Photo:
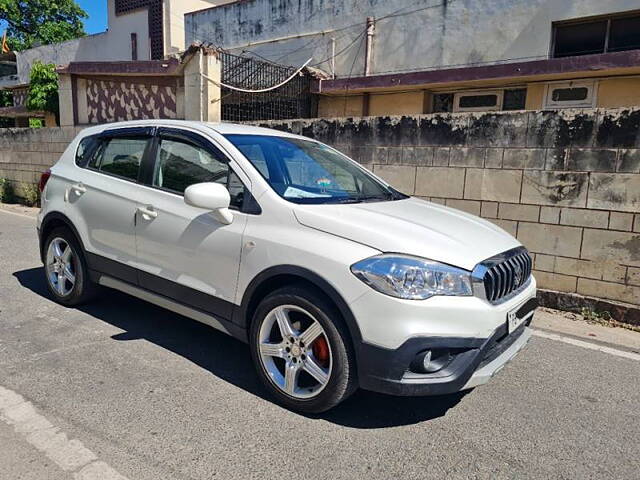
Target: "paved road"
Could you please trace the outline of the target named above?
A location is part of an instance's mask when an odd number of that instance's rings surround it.
[[[489,384],[466,394],[435,398],[394,398],[361,391],[332,412],[318,416],[302,416],[270,403],[255,377],[246,346],[204,326],[110,290],[101,301],[79,309],[65,309],[48,299],[37,253],[34,220],[0,212],[0,479],[113,479],[356,478],[637,478],[640,467],[640,361],[538,337]]]

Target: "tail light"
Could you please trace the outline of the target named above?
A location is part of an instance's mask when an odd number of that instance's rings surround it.
[[[46,171],[42,173],[40,180],[38,184],[39,191],[42,193],[44,190],[49,179],[51,175],[51,171],[52,170],[48,169]]]

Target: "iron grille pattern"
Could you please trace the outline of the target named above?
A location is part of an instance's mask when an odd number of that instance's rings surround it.
[[[531,275],[532,267],[532,262],[531,258],[526,250],[523,250],[519,253],[510,257],[499,263],[495,264],[488,269],[483,277],[487,301],[494,303],[499,301],[524,285],[528,280]]]
[[[312,96],[310,92],[311,80],[309,75],[301,73],[284,85],[274,90],[262,93],[248,93],[222,88],[221,94],[222,100],[222,120],[235,122],[265,120],[279,120],[297,118],[308,118],[312,116]],[[285,80],[295,72],[297,68],[260,60],[250,57],[236,55],[223,51],[219,52],[222,68],[222,83],[249,90],[257,90],[271,87]]]

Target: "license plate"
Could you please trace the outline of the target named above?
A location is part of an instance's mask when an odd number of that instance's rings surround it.
[[[528,300],[514,309],[507,313],[507,319],[508,333],[510,334],[522,325],[522,324],[530,315],[536,309],[538,305],[537,299],[535,297]]]
[[[508,321],[508,332],[509,334],[516,330],[524,321],[526,317],[519,318],[517,314],[517,309],[515,310],[510,312],[509,311],[507,315]]]

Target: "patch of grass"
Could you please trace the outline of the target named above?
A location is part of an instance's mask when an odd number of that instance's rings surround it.
[[[29,207],[34,207],[39,206],[40,202],[40,192],[37,185],[30,183],[24,183],[20,185],[24,200],[24,204]]]

